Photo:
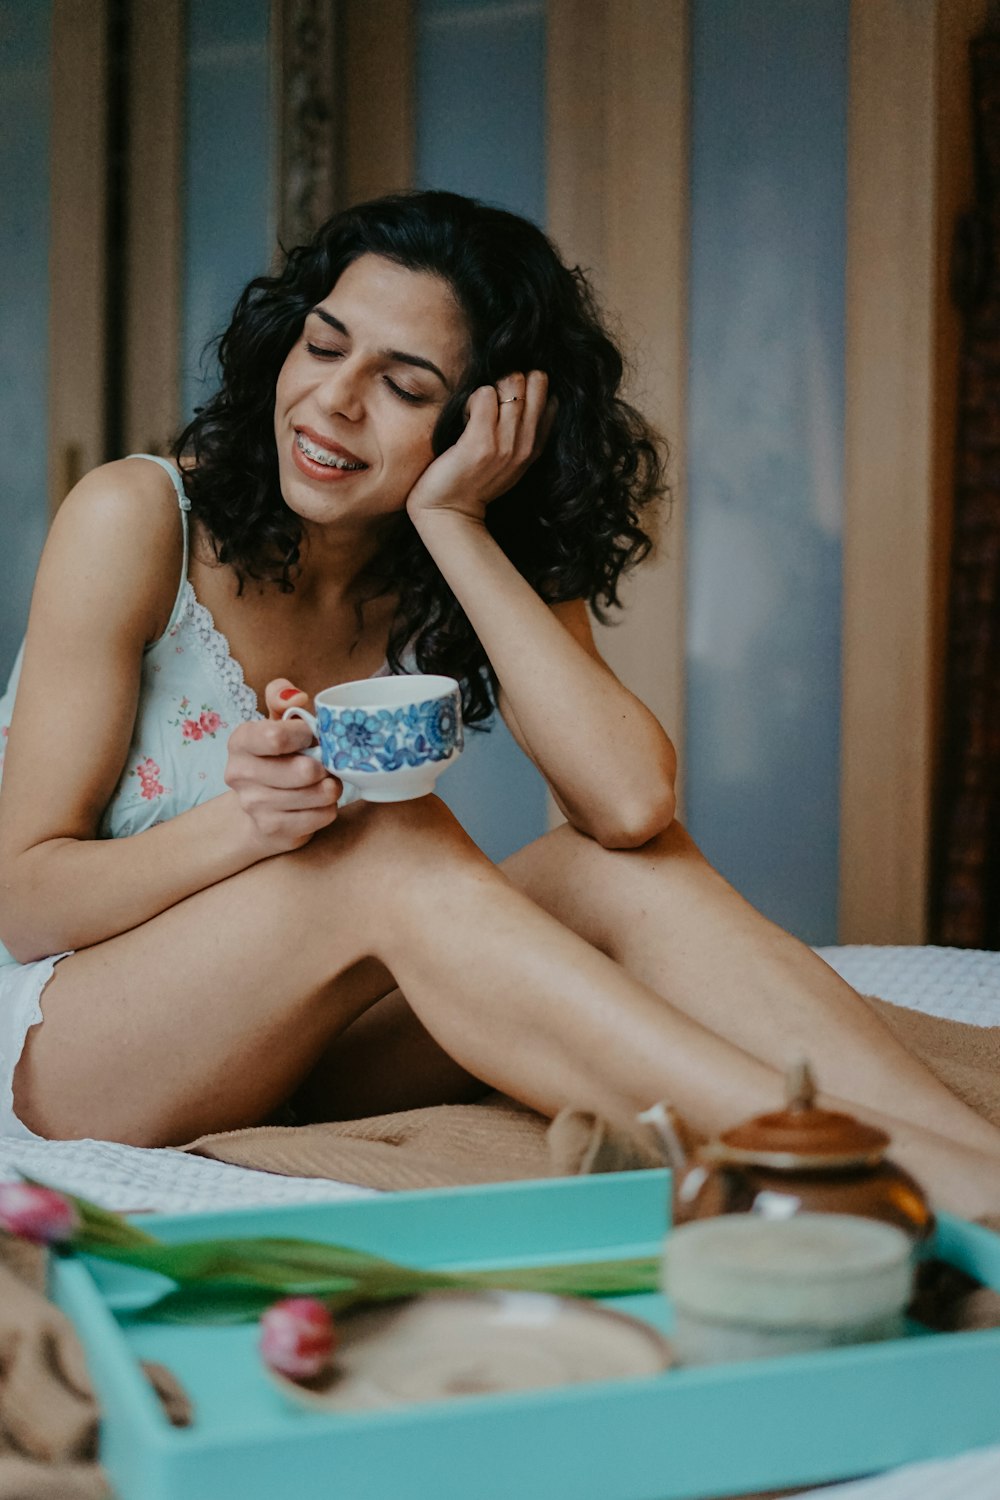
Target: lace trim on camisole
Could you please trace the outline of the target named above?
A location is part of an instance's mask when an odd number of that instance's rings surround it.
[[[184,610],[182,616],[189,619],[192,632],[202,654],[230,697],[242,720],[247,721],[262,717],[256,693],[246,682],[242,665],[232,656],[227,638],[217,630],[210,610],[198,600],[191,582],[186,580],[184,591]]]

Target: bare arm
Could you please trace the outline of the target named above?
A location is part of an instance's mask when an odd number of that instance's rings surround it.
[[[608,829],[603,837],[592,830],[586,830],[608,847],[627,847],[644,843],[651,836],[664,830],[673,819],[676,809],[676,786],[677,758],[674,746],[652,714],[629,692],[630,705],[640,710],[634,732],[625,727],[625,734],[646,732],[649,740],[647,752],[651,760],[660,759],[659,774],[638,788],[635,803],[637,814],[626,827],[624,818],[618,818],[619,827]],[[595,644],[589,614],[583,600],[552,607],[552,613],[587,653],[593,657],[621,688],[620,683],[601,658]],[[500,691],[500,711],[512,734],[526,754],[533,758],[527,740],[506,694]],[[622,791],[622,766],[644,774],[641,764],[630,768],[627,757],[618,757],[610,772],[617,807],[622,807],[618,801]],[[569,806],[555,785],[550,782],[550,790],[559,809],[574,826],[579,826]],[[661,800],[656,802],[657,786]],[[641,748],[632,742],[631,749]]]
[[[639,845],[670,824],[674,813],[675,750],[654,716],[621,683],[598,655],[583,601],[548,607],[534,592],[483,527],[450,517],[421,525],[422,536],[477,632],[501,685],[500,709],[514,736],[545,777],[562,811],[573,825],[611,848]]]
[[[623,685],[599,657],[582,600],[549,607],[518,572],[489,533],[484,520],[489,500],[509,488],[536,456],[547,432],[545,375],[535,372],[503,382],[518,394],[517,402],[498,403],[495,390],[486,386],[471,397],[469,423],[461,439],[427,469],[408,499],[408,511],[416,528],[477,633],[500,683],[502,711],[516,738],[546,778],[562,810],[576,827],[609,847],[630,847],[644,842],[670,824],[674,814],[676,757],[672,744],[653,715]]]
[[[137,461],[121,461],[93,472],[68,496],[53,525],[35,585],[24,662],[10,734],[0,804],[0,936],[20,962],[93,944],[137,925],[200,889],[311,836],[319,808],[326,823],[334,817],[337,783],[306,758],[291,754],[309,741],[308,727],[298,721],[241,726],[230,739],[236,789],[132,838],[99,841],[96,830],[123,768],[136,712],[143,647],[163,631],[174,595],[182,556],[176,504],[161,475]],[[248,788],[247,758],[255,745],[257,753],[275,757],[272,780],[285,787],[285,815],[275,819]]]

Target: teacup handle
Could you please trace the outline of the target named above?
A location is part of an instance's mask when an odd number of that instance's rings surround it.
[[[308,724],[314,736],[318,740],[318,727],[316,717],[307,710],[297,706],[291,706],[282,712],[282,719],[299,718]],[[331,774],[337,774],[342,783],[343,790],[337,804],[338,808],[358,800],[360,793],[358,787],[338,773]],[[320,744],[316,744],[297,752],[306,755],[324,765]]]

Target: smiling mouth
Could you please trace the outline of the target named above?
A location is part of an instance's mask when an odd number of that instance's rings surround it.
[[[300,452],[315,463],[328,468],[347,471],[359,471],[369,468],[367,464],[359,460],[350,459],[326,449],[322,445],[307,437],[300,430],[295,433],[295,443]]]

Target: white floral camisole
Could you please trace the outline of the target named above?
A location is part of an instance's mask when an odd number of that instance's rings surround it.
[[[224,774],[229,733],[239,723],[261,717],[255,692],[246,684],[241,666],[231,655],[226,638],[216,630],[210,612],[198,600],[188,577],[190,504],[175,466],[153,455],[139,454],[166,470],[176,490],[183,531],[183,566],[177,595],[165,633],[145,648],[137,713],[124,769],[99,825],[98,837],[115,838],[139,833],[225,791]],[[24,651],[22,643],[4,696],[0,700],[0,778]],[[0,943],[0,965],[15,961]]]

